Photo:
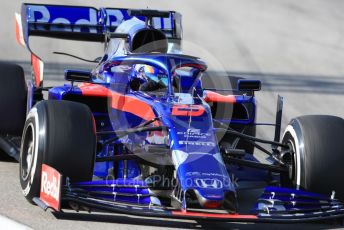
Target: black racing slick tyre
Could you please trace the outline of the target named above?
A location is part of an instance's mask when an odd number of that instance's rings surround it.
[[[21,136],[23,129],[25,121],[27,104],[27,88],[23,69],[18,65],[10,63],[4,62],[0,62],[0,112],[1,110],[0,119],[0,134],[8,134],[16,136]]]
[[[96,144],[96,139],[94,119],[90,109],[84,104],[68,101],[42,101],[35,105],[28,114],[25,124],[22,138],[20,156],[20,170],[19,174],[21,187],[25,197],[32,203],[32,198],[39,196],[41,181],[41,170],[42,164],[46,164],[54,168],[73,182],[80,181],[88,181],[92,179]]]
[[[344,169],[343,165],[344,159],[344,120],[340,117],[321,115],[310,115],[308,116],[303,116],[293,119],[287,127],[283,137],[282,142],[288,146],[292,153],[290,159],[291,170],[288,177],[282,177],[282,186],[288,185],[294,187],[326,195],[330,195],[334,191],[337,198],[344,199],[344,185],[341,178],[344,173]]]

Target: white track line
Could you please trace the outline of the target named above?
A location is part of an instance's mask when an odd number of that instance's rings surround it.
[[[1,216],[0,214],[0,229],[7,230],[31,230],[33,229],[20,223],[10,219],[4,216]]]

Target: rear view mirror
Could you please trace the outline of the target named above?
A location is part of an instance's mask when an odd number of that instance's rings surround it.
[[[241,91],[260,91],[261,89],[261,82],[258,80],[253,80],[239,79],[238,82],[238,90]]]
[[[75,82],[91,82],[92,80],[92,75],[90,71],[74,70],[65,70],[65,80]]]

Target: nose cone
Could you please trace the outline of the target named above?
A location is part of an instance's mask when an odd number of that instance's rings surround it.
[[[224,193],[222,189],[206,189],[202,188],[204,189],[195,189],[194,192],[201,207],[205,208],[210,209],[220,208],[222,206],[224,199]]]
[[[179,166],[178,171],[179,181],[183,190],[186,191],[192,191],[195,195],[195,199],[200,206],[204,208],[222,208],[226,202],[227,198],[226,194],[230,192],[234,193],[235,191],[234,185],[231,180],[222,161],[219,153],[215,154],[193,153],[187,153],[179,151],[173,151],[174,161]],[[233,209],[228,209],[232,212],[236,211]]]
[[[205,191],[201,189],[195,189],[194,192],[197,198],[199,204],[202,208],[209,209],[214,209],[223,208],[229,212],[230,213],[236,213],[237,211],[237,201],[236,197],[235,192],[231,191],[225,191],[225,192],[221,189],[208,189]]]
[[[200,206],[204,208],[222,208],[226,202],[226,194],[230,192],[235,193],[235,187],[231,180],[220,152],[216,136],[213,128],[210,108],[203,105],[204,110],[202,114],[193,115],[189,114],[185,115],[179,114],[172,117],[169,133],[171,138],[172,160],[176,168],[178,180],[182,191],[187,192],[184,194],[191,196],[184,198],[186,200],[185,205],[197,203],[196,206]],[[230,211],[234,212],[236,210],[232,209]]]

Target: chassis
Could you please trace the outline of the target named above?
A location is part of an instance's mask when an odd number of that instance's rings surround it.
[[[94,71],[66,70],[65,77],[72,84],[48,88],[43,87],[43,61],[32,52],[33,80],[28,82],[27,117],[22,138],[18,135],[5,135],[0,140],[0,148],[20,162],[20,179],[24,194],[28,199],[44,209],[51,208],[57,211],[69,207],[75,210],[100,210],[144,216],[189,219],[205,219],[230,222],[269,222],[288,223],[335,219],[342,219],[344,215],[343,205],[335,196],[334,189],[341,198],[343,189],[331,180],[315,182],[305,178],[302,158],[306,162],[309,150],[307,139],[304,135],[307,120],[317,120],[317,127],[324,123],[343,123],[341,118],[327,117],[297,118],[291,122],[280,141],[283,98],[278,96],[275,124],[275,135],[273,140],[266,140],[256,137],[253,127],[263,124],[255,122],[256,106],[254,91],[260,91],[260,81],[240,79],[235,83],[237,88],[227,95],[217,89],[206,88],[202,83],[201,76],[207,69],[206,63],[197,58],[180,54],[167,53],[167,43],[180,50],[181,38],[181,15],[175,12],[118,9],[47,5],[23,4],[21,17],[17,14],[17,41],[31,50],[28,43],[29,36],[43,36],[88,41],[105,41],[107,49]],[[167,77],[169,83],[163,94],[151,94],[135,89],[135,82],[130,80],[130,66],[147,65],[161,69]],[[241,189],[255,189],[265,187],[264,191],[248,211],[241,213],[238,198]],[[48,143],[48,136],[53,126],[57,131],[68,119],[72,128],[66,133],[70,140],[57,132],[54,141],[66,151],[59,154]],[[70,23],[54,24],[55,18],[36,18],[41,7]],[[257,160],[253,154],[254,148],[268,155],[271,163],[267,164]],[[49,113],[65,111],[65,121],[57,117],[49,124]],[[113,42],[123,45],[122,49],[128,49],[125,55],[116,53],[111,47]],[[176,71],[184,68],[193,70],[190,76],[176,78]],[[90,120],[66,115],[75,111],[84,111],[82,117],[89,113]],[[123,17],[123,24],[108,21],[113,12]],[[330,146],[337,144],[335,136],[343,130],[336,127]],[[137,24],[130,24],[133,16],[146,22]],[[68,16],[72,11],[79,18],[76,23]],[[48,91],[48,100],[43,100],[42,91]],[[80,154],[77,143],[87,150]],[[313,189],[317,192],[328,194],[323,196],[306,190]],[[232,111],[232,117],[218,111]],[[150,43],[156,44],[162,41],[162,45],[145,47]],[[46,137],[36,133],[42,130],[46,132]],[[97,21],[92,21],[92,15],[97,15]],[[272,148],[267,148],[260,144],[268,144]],[[330,187],[325,189],[326,182],[330,183]],[[81,170],[78,165],[85,167],[85,171]],[[74,104],[65,103],[69,101],[78,102]],[[337,175],[338,170],[329,177]],[[86,104],[87,109],[79,105]],[[157,17],[161,23],[156,23]]]

